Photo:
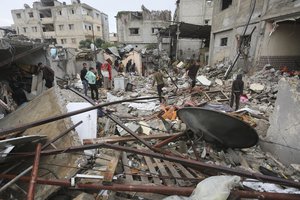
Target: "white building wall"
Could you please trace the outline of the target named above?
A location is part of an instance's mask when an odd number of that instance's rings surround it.
[[[41,2],[35,2],[33,8],[17,9],[11,11],[17,33],[25,35],[31,38],[49,39],[56,39],[58,45],[62,45],[65,47],[78,48],[80,41],[85,39],[94,37],[97,38],[108,39],[108,22],[107,20],[102,23],[102,16],[107,16],[107,15],[85,4],[80,4],[64,5],[59,2],[54,3],[57,6],[47,7],[42,7]],[[51,10],[52,16],[43,18],[40,17],[40,12],[46,9]],[[51,31],[43,32],[43,26],[46,24],[53,24],[55,30]],[[84,24],[88,24],[94,28],[91,30],[85,28]],[[29,12],[33,12],[33,17],[29,17]],[[17,14],[21,14],[21,18],[18,18]],[[27,28],[25,33],[24,28]],[[69,27],[70,24],[72,28]]]

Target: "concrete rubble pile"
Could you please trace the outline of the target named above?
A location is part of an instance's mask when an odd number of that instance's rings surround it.
[[[198,73],[196,87],[190,92],[190,80],[186,74],[185,68],[168,68],[169,59],[160,59],[166,64],[160,65],[165,78],[165,85],[163,89],[164,103],[158,102],[156,87],[152,87],[153,76],[143,76],[126,73],[122,74],[132,86],[130,90],[117,88],[109,90],[99,87],[99,101],[95,102],[85,95],[70,85],[61,89],[58,85],[48,90],[13,113],[0,120],[0,136],[4,139],[2,147],[8,155],[2,158],[3,167],[12,166],[19,161],[21,156],[30,156],[24,165],[7,171],[0,175],[2,179],[10,180],[34,163],[32,176],[24,175],[14,184],[9,184],[8,188],[3,194],[5,198],[11,196],[18,200],[34,194],[37,199],[46,199],[50,200],[59,198],[78,199],[158,199],[182,198],[187,195],[191,198],[199,198],[217,182],[220,190],[214,194],[221,195],[226,189],[226,199],[244,198],[256,199],[266,195],[269,199],[280,196],[281,199],[298,199],[300,194],[299,185],[300,172],[295,165],[283,165],[273,154],[262,151],[257,139],[267,133],[268,125],[258,123],[263,120],[267,122],[266,113],[256,111],[264,102],[271,111],[276,98],[277,82],[282,76],[272,69],[265,69],[245,79],[248,102],[244,102],[240,111],[234,113],[228,104],[232,80],[222,80],[218,68],[212,71],[201,68]],[[229,126],[233,133],[235,128],[240,125],[246,129],[237,130],[238,135],[242,135],[249,131],[254,144],[243,147],[223,143],[223,140],[239,142],[230,136],[221,139],[218,134],[226,131]],[[190,117],[186,122],[182,113],[185,108],[187,115],[195,111],[208,112],[207,117],[197,118]],[[32,177],[36,185],[35,192],[24,192],[32,186]],[[252,83],[264,85],[263,91],[256,85],[249,89]],[[23,144],[24,148],[9,147],[5,144],[14,146]],[[210,140],[209,135],[213,135],[217,142]],[[37,143],[45,145],[39,150]],[[32,159],[41,156],[40,162]],[[196,132],[192,125],[200,128]],[[17,138],[21,135],[31,137]],[[71,80],[76,84],[80,80]],[[264,80],[272,76],[272,80]],[[156,54],[156,49],[150,54]],[[226,120],[232,120],[229,124]],[[14,164],[8,164],[11,160]]]

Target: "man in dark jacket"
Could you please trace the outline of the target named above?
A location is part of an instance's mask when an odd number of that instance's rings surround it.
[[[85,63],[83,63],[83,67],[80,73],[80,77],[82,82],[85,96],[87,96],[88,86],[88,82],[85,78],[85,77],[87,73],[87,64]]]
[[[39,64],[38,62],[38,67],[41,71],[42,70],[43,75],[43,79],[44,79],[46,83],[45,84],[46,87],[49,88],[53,87],[54,75],[54,71],[49,67],[44,65],[40,62]]]
[[[241,74],[237,75],[237,77],[235,81],[234,79],[232,86],[231,97],[230,106],[233,107],[234,101],[235,99],[235,110],[238,110],[239,107],[240,97],[243,93],[244,86],[244,82],[242,80],[242,74]]]
[[[190,92],[192,92],[192,89],[195,87],[196,83],[196,79],[197,73],[200,67],[200,61],[196,60],[198,61],[194,61],[192,60],[188,68],[187,67],[188,75],[192,80],[191,89],[190,87]]]

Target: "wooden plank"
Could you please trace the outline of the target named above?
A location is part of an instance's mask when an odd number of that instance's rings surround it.
[[[175,164],[182,172],[187,178],[195,178],[185,167],[178,163],[175,163]]]
[[[156,174],[160,174],[155,170],[155,167],[154,167],[152,162],[150,158],[145,156],[144,157],[150,172],[154,175]],[[161,182],[159,178],[155,177],[153,177],[153,180],[155,184],[160,185],[161,185]]]
[[[115,171],[118,164],[119,159],[121,154],[119,151],[115,151],[115,157],[113,157],[113,159],[109,162],[107,166],[107,170],[104,173],[104,177],[103,182],[107,183],[111,183],[112,182]]]
[[[158,167],[161,174],[161,175],[165,176],[169,176],[168,172],[166,170],[163,165],[160,161],[159,159],[154,158],[154,160],[156,163]],[[163,179],[167,186],[174,186],[174,183],[170,180],[172,179],[163,178]]]
[[[164,162],[171,172],[173,176],[173,177],[177,178],[181,178],[181,177],[180,175],[174,167],[172,163],[168,161],[164,161]],[[179,185],[180,186],[184,186],[186,185],[184,181],[180,179],[176,179],[176,181]]]
[[[131,174],[130,166],[129,168],[128,165],[128,160],[126,152],[123,152],[122,156],[122,160],[125,173],[127,173],[126,176],[125,175],[126,179],[125,182],[129,183],[133,182],[133,178],[132,175],[127,175],[127,174]]]

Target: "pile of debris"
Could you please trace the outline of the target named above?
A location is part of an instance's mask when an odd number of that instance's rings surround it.
[[[259,138],[254,128],[261,128],[253,118],[266,118],[264,114],[251,110],[265,102],[271,109],[276,97],[276,82],[282,76],[272,69],[265,69],[244,80],[247,82],[262,84],[270,89],[257,90],[258,86],[247,92],[249,108],[234,113],[228,104],[232,80],[219,82],[218,75],[208,76],[217,73],[218,69],[204,73],[204,68],[199,73],[197,87],[190,93],[189,82],[184,69],[175,71],[165,67],[164,74],[167,78],[164,90],[165,104],[160,104],[156,95],[156,88],[152,86],[152,76],[142,77],[131,74],[125,75],[133,87],[129,92],[121,89],[113,90],[99,89],[101,99],[96,103],[73,88],[61,89],[57,87],[48,90],[37,98],[0,121],[0,135],[3,139],[0,144],[6,156],[2,156],[2,179],[10,180],[21,174],[16,183],[4,182],[3,198],[13,197],[17,199],[23,199],[27,196],[34,196],[38,199],[56,199],[63,196],[70,199],[185,199],[179,196],[191,196],[190,198],[204,198],[203,195],[222,195],[221,199],[233,198],[299,199],[300,191],[300,172],[292,166],[285,166],[269,153],[263,152],[257,143]],[[35,184],[46,184],[48,186],[39,186],[26,192],[28,187],[34,188]],[[32,170],[32,178],[23,174]],[[202,191],[213,191],[213,193],[206,193]],[[265,97],[257,96],[264,93]],[[266,80],[270,75],[272,80]],[[22,165],[17,165],[23,159]],[[29,137],[15,137],[21,135]],[[20,181],[27,183],[20,185]],[[36,153],[32,153],[36,147]],[[268,84],[267,81],[275,82]]]

